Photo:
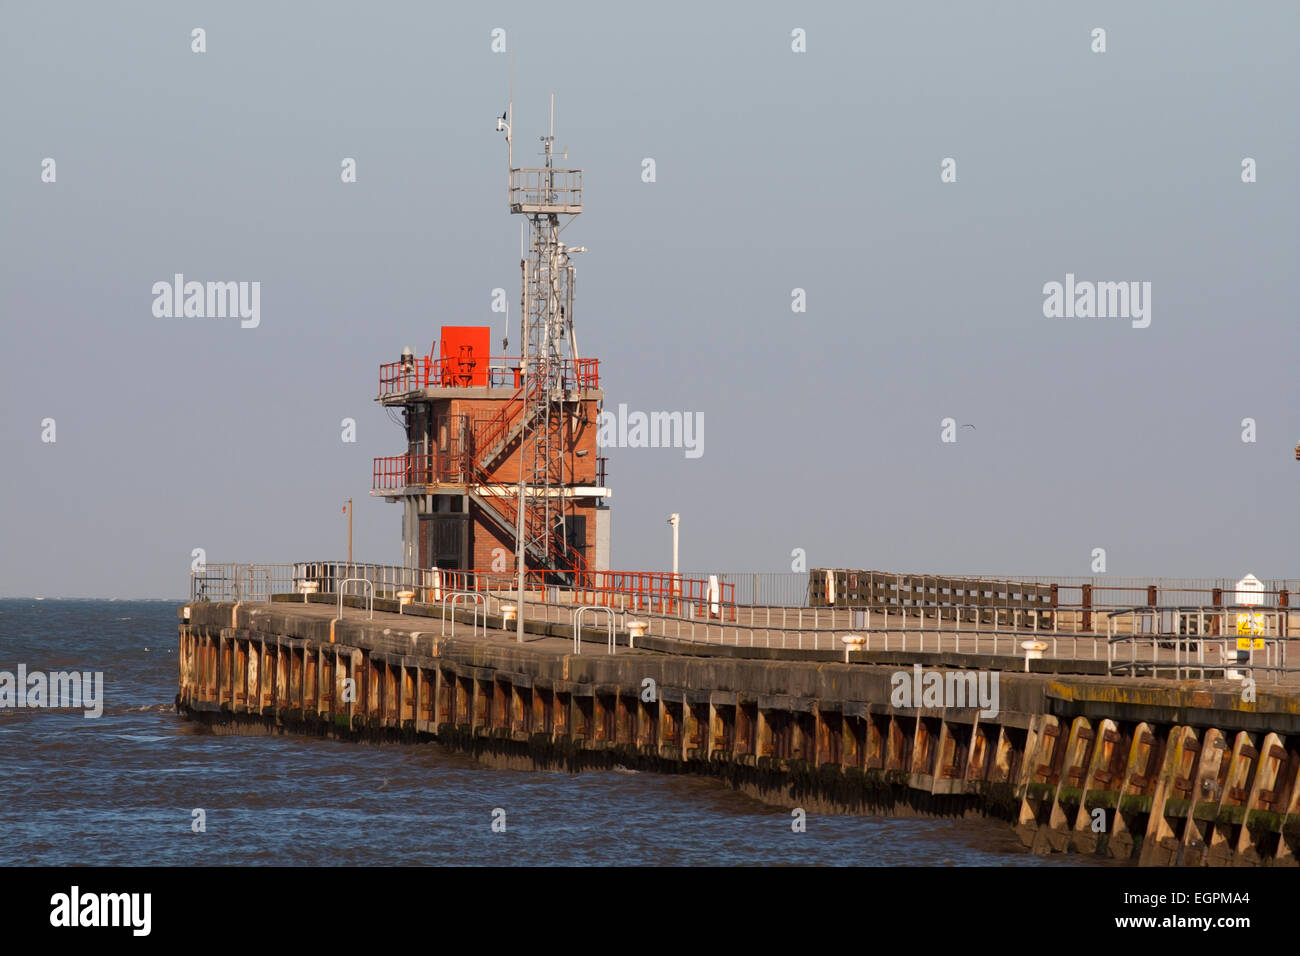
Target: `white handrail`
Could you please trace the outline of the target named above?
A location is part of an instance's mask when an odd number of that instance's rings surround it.
[[[574,654],[581,654],[580,628],[583,615],[589,611],[595,613],[604,612],[606,617],[608,644],[607,653],[611,654],[615,653],[614,625],[614,612],[611,608],[595,605],[583,605],[574,611],[573,622]]]
[[[348,583],[363,583],[367,585],[369,589],[368,593],[369,599],[369,609],[368,619],[373,620],[374,585],[369,579],[365,578],[353,577],[355,578],[346,578],[339,582],[338,595],[338,615],[334,620],[341,621],[343,616],[342,612],[345,587]]]
[[[484,636],[486,636],[486,608],[483,595],[477,592],[463,591],[450,591],[444,593],[442,600],[442,635],[446,636],[446,615],[449,600],[453,612],[452,617],[452,635],[454,638],[456,620],[454,614],[455,607],[463,597],[474,601],[472,636],[477,636],[479,621],[479,610],[481,606],[484,611]]]

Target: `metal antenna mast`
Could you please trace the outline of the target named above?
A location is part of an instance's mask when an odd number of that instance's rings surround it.
[[[571,567],[565,533],[570,502],[566,495],[566,455],[571,412],[577,411],[577,394],[570,398],[566,388],[575,373],[576,341],[573,331],[573,305],[576,270],[569,257],[586,249],[567,247],[559,238],[561,216],[574,217],[582,212],[582,169],[556,168],[554,161],[554,97],[552,93],[549,133],[541,138],[543,166],[514,168],[511,148],[509,198],[511,213],[526,216],[530,232],[526,255],[522,255],[521,354],[524,428],[520,449],[521,476],[520,497],[521,550],[544,554],[552,567]],[[498,124],[511,142],[512,107]]]

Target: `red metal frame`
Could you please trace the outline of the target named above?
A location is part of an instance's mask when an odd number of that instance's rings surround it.
[[[734,584],[718,581],[716,599],[711,599],[709,592],[710,584],[709,579],[689,578],[667,572],[634,572],[594,571],[585,576],[578,591],[591,594],[589,603],[607,604],[613,596],[631,597],[633,609],[654,613],[677,614],[686,606],[693,606],[701,616],[713,616],[711,608],[715,603],[719,608],[718,617],[735,621]]]
[[[373,467],[372,490],[399,490],[406,487],[410,483],[408,479],[411,475],[410,462],[410,456],[406,455],[373,458]]]
[[[373,459],[372,490],[401,490],[409,486],[438,484],[455,482],[460,476],[458,453],[453,451],[446,454],[435,453],[378,457]]]

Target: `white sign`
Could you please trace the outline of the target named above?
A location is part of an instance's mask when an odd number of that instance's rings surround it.
[[[1264,602],[1259,598],[1265,590],[1263,583],[1252,574],[1248,575],[1237,582],[1234,603],[1243,606],[1256,606]]]
[[[1253,635],[1264,633],[1263,615],[1247,614],[1237,614],[1237,627],[1238,635],[1251,635],[1237,638],[1237,660],[1241,663],[1248,663],[1256,639]],[[1262,603],[1263,583],[1252,574],[1248,575],[1237,582],[1234,603],[1241,606],[1254,607]],[[1225,669],[1225,679],[1238,680],[1242,678],[1241,672],[1235,669]],[[1258,641],[1262,649],[1262,641]]]

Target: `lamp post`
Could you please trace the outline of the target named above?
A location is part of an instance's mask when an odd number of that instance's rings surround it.
[[[672,513],[668,519],[668,524],[672,526],[673,532],[673,548],[672,571],[675,580],[678,573],[679,537],[679,523],[680,517],[678,513]]]
[[[353,523],[352,519],[353,499],[350,497],[343,509],[348,518],[348,535],[347,562],[349,566],[352,564],[353,546]]]
[[[677,527],[681,522],[681,516],[674,510],[671,515],[668,515],[668,524],[672,524],[672,586],[671,591],[674,597],[681,595],[681,585],[677,579]],[[678,606],[673,603],[673,607]]]
[[[668,524],[672,526],[673,545],[672,568],[672,592],[675,596],[680,593],[678,578],[679,532],[679,525],[680,517],[678,513],[672,513],[668,519]]]

